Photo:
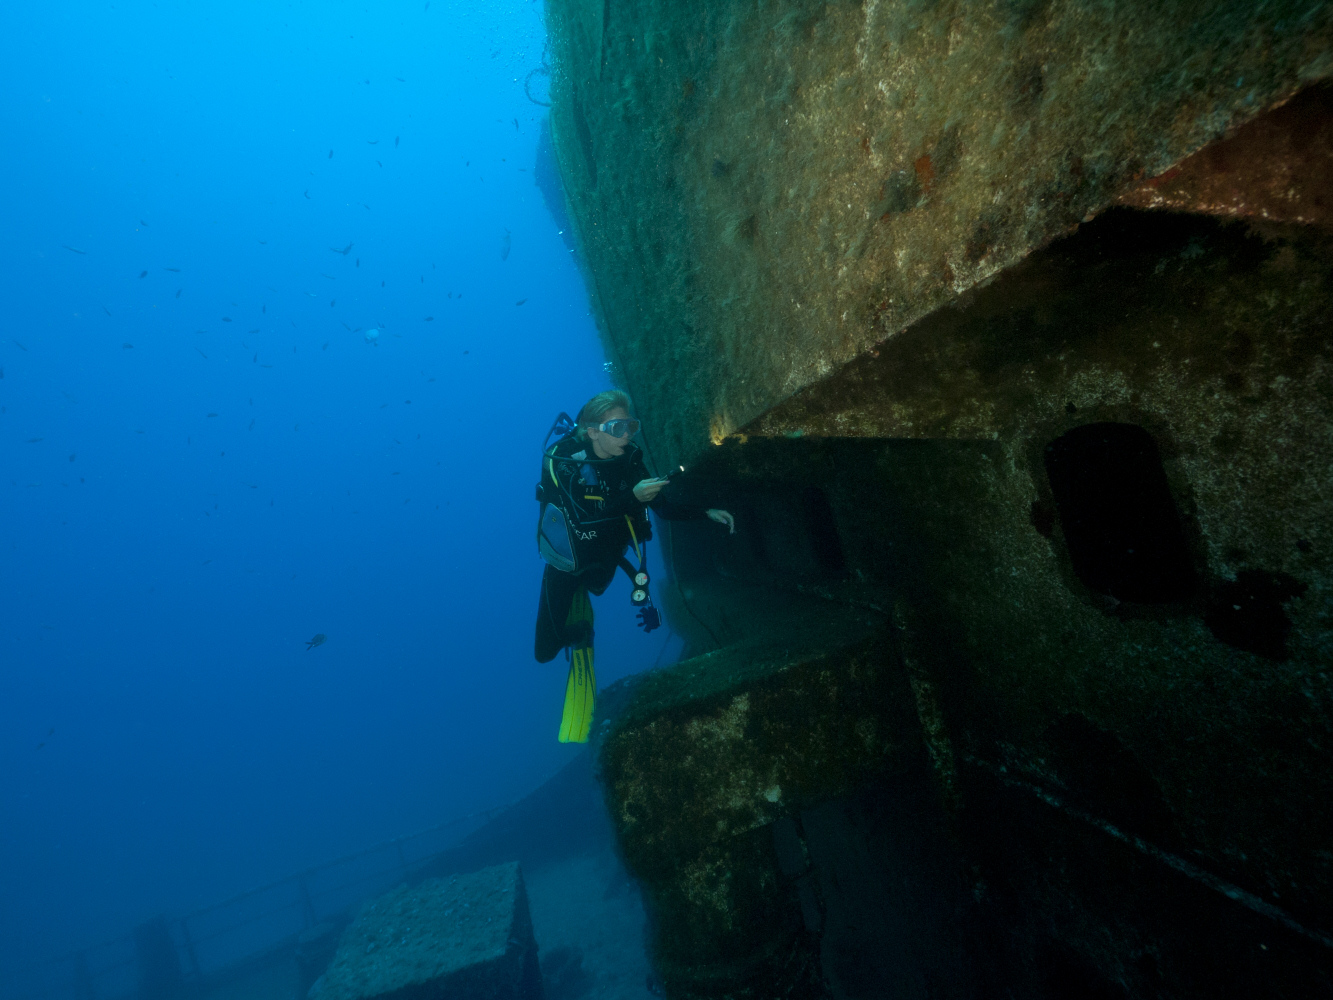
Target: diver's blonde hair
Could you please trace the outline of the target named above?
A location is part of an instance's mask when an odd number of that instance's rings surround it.
[[[618,408],[623,409],[628,416],[632,411],[632,404],[628,393],[618,389],[611,389],[598,394],[591,399],[580,409],[577,419],[579,437],[586,439],[587,428],[596,426],[603,422],[607,413]]]

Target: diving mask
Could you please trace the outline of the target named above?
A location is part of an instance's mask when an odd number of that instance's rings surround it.
[[[613,438],[620,438],[634,435],[638,433],[641,423],[635,419],[619,418],[599,424],[597,429]]]

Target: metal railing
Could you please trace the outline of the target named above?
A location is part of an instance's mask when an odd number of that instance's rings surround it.
[[[502,806],[464,816],[413,834],[392,839],[165,922],[179,962],[187,997],[206,998],[210,982],[230,968],[296,939],[303,932],[325,920],[346,914],[359,902],[392,887],[509,806]],[[136,1000],[139,990],[139,957],[134,932],[84,949],[0,975],[0,1000]]]

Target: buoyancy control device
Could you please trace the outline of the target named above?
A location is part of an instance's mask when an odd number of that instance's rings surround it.
[[[557,455],[549,440],[558,433],[561,439],[578,429],[575,420],[563,412],[558,415],[543,443],[543,474],[537,486],[536,497],[540,505],[537,529],[537,547],[543,560],[561,572],[576,574],[586,568],[581,559],[571,516],[572,500],[555,472],[555,463],[561,462],[580,465],[578,481],[591,488],[599,485],[596,466],[613,460],[595,458],[582,451],[570,456]],[[617,562],[631,580],[631,602],[638,610],[636,621],[647,633],[661,626],[660,613],[653,604],[649,591],[650,577],[647,570],[646,544],[638,539],[632,516],[624,515],[638,562],[637,568],[622,555]]]

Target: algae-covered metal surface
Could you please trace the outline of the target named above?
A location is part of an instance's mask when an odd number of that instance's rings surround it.
[[[429,879],[415,886],[403,885],[366,904],[343,934],[331,965],[310,989],[310,1000],[372,1000],[376,998],[487,997],[496,1000],[540,1000],[541,988],[526,892],[518,863],[509,863],[462,875]]]
[[[654,961],[671,995],[692,995],[710,978],[724,992],[742,983],[757,996],[780,996],[797,983],[813,984],[819,975],[787,903],[790,890],[773,864],[770,824],[794,810],[858,788],[877,777],[906,770],[924,757],[907,680],[892,657],[883,614],[832,609],[813,598],[780,631],[759,644],[725,649],[646,677],[630,710],[614,724],[601,749],[602,777],[627,863],[645,883],[655,921]]]
[[[672,997],[1310,995],[1333,988],[1329,853],[1331,416],[1329,178],[1333,172],[1333,4],[1052,0],[668,3],[660,0],[550,0],[555,143],[598,322],[659,463],[690,463],[676,486],[736,512],[739,534],[723,539],[671,528],[672,588],[662,599],[693,658],[644,680],[602,744],[605,789],[624,854],[654,904],[657,967]]]
[[[552,122],[559,160],[605,341],[646,421],[658,460],[683,461],[990,276],[1304,85],[1333,73],[1333,6],[1301,0],[1266,3],[1039,0],[877,2],[609,0],[548,0],[554,66]]]
[[[1328,470],[1333,467],[1330,240],[1321,228],[1120,209],[1103,215],[823,382],[802,391],[711,451],[681,482],[705,481],[723,493],[742,530],[722,541],[673,525],[673,624],[707,653],[645,680],[606,746],[607,794],[628,861],[659,901],[659,964],[677,996],[808,995],[809,981],[844,982],[829,936],[906,905],[895,884],[928,898],[963,879],[967,891],[928,942],[964,941],[971,985],[947,995],[1039,995],[1052,962],[1090,995],[1204,995],[1238,983],[1279,996],[1306,996],[1333,983],[1333,884],[1329,879],[1332,572]],[[879,858],[917,830],[942,828],[958,859],[873,883],[860,902],[845,897],[874,864],[846,862],[847,846],[868,841]],[[783,876],[760,823],[803,831],[823,911],[847,914],[822,929],[803,928],[798,876]],[[1127,510],[1145,545],[1101,546],[1113,576],[1079,561],[1079,531]],[[834,677],[874,661],[884,684],[836,713],[812,677]],[[1071,509],[1057,473],[1071,443],[1091,443],[1078,462],[1110,499]],[[831,623],[860,609],[883,623],[877,661],[864,660]],[[931,774],[931,793],[914,796],[875,790],[905,774]],[[852,735],[868,714],[874,733],[894,733],[893,750],[860,750]],[[789,627],[809,638],[797,658],[772,654]],[[840,746],[839,767],[800,767],[824,745]],[[843,952],[869,961],[879,945],[843,935]]]

